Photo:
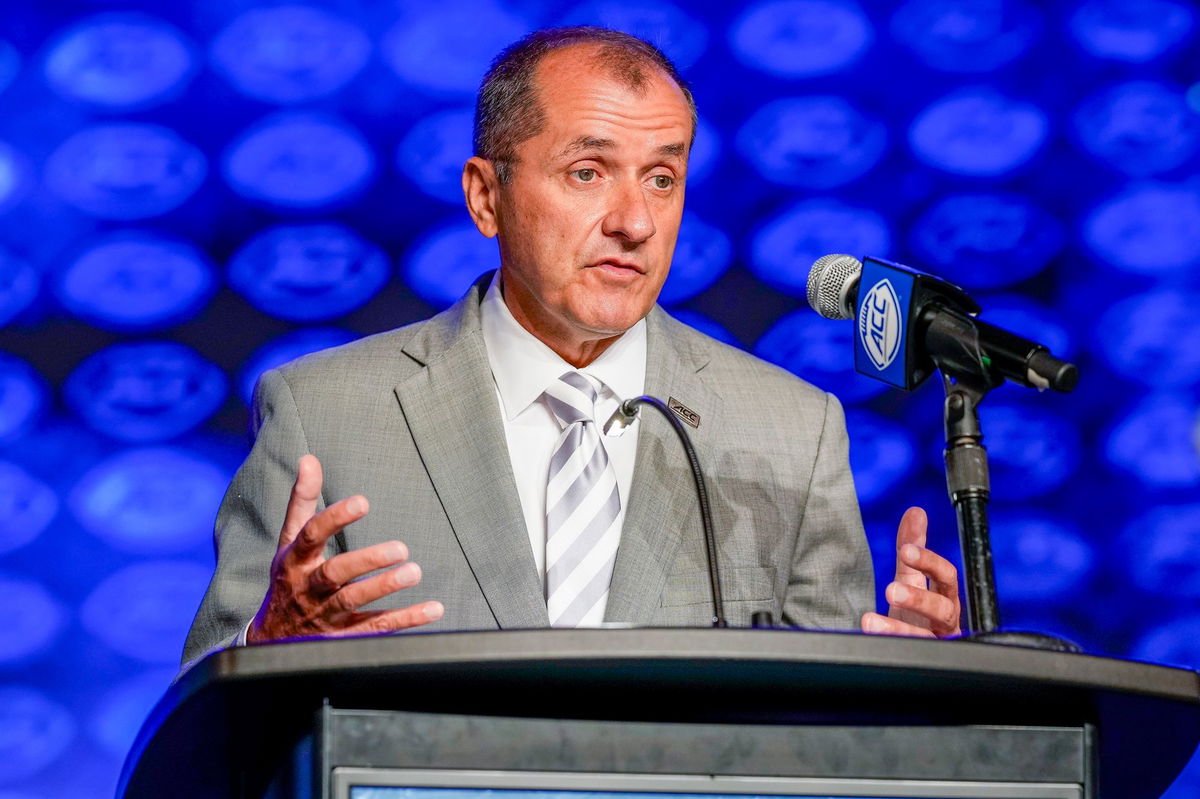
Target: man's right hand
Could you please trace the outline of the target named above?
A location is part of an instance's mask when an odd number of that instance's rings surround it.
[[[321,465],[314,455],[301,457],[270,573],[270,585],[260,609],[247,630],[247,644],[299,637],[326,637],[380,633],[421,625],[441,618],[445,610],[440,602],[432,601],[400,609],[364,611],[358,608],[396,591],[416,585],[422,577],[418,564],[408,561],[409,551],[401,541],[388,541],[326,559],[323,554],[328,539],[349,524],[364,517],[369,510],[366,498],[359,495],[340,500],[314,515],[323,480]],[[363,575],[382,569],[386,570],[368,577]]]

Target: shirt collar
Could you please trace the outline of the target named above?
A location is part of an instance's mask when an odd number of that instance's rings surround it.
[[[492,373],[500,395],[502,410],[506,418],[511,421],[540,397],[548,385],[564,373],[576,369],[518,323],[501,296],[500,272],[496,272],[481,305],[482,332]],[[586,367],[576,370],[599,380],[610,393],[621,399],[639,396],[644,392],[646,361],[646,324],[643,318],[620,337],[594,361]]]

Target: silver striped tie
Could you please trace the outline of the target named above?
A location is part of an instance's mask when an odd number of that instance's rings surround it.
[[[597,393],[591,382],[579,372],[567,372],[544,391],[545,400],[563,428],[550,461],[547,490],[546,595],[550,622],[553,627],[595,626],[601,623],[620,536],[619,523],[620,501],[615,476],[594,421],[594,405]]]

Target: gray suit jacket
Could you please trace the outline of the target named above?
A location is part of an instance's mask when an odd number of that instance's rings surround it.
[[[424,574],[421,584],[380,601],[380,608],[436,599],[446,607],[445,617],[421,630],[547,627],[548,617],[519,502],[480,326],[483,281],[450,309],[428,320],[303,358],[262,375],[254,404],[256,440],[224,499],[216,524],[217,568],[186,642],[185,660],[230,643],[253,616],[262,600],[298,458],[307,452],[317,455],[324,468],[323,505],[360,492],[371,501],[371,513],[331,541],[330,554],[391,539],[404,540]],[[859,614],[873,607],[872,569],[848,464],[844,418],[838,400],[773,366],[685,327],[657,307],[648,316],[647,394],[677,400],[699,414],[699,428],[690,429],[711,495],[727,614],[731,625],[746,625],[753,611],[765,609],[787,624],[812,628],[857,628]],[[708,624],[711,609],[703,536],[692,479],[674,431],[649,408],[641,418],[634,479],[607,606],[607,620],[666,626]]]

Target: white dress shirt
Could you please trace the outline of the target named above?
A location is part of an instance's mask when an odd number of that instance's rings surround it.
[[[600,430],[622,400],[644,394],[647,352],[645,320],[641,320],[588,366],[577,370],[519,324],[503,300],[498,272],[481,305],[482,332],[495,384],[514,477],[539,575],[545,575],[546,513],[545,507],[548,472],[553,447],[562,431],[558,421],[541,396],[545,389],[567,371],[579,371],[599,387],[594,416]],[[619,523],[623,521],[630,494],[635,463],[639,424],[635,421],[621,437],[600,436],[616,476],[621,505]]]

